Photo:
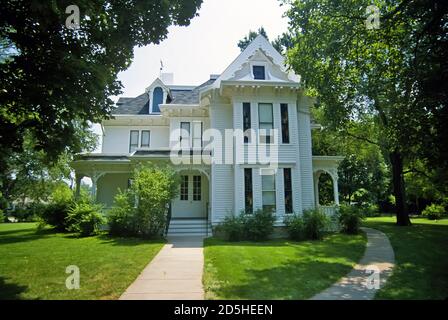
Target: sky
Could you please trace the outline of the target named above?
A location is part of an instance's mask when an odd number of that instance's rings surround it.
[[[174,74],[174,85],[198,85],[208,80],[211,74],[220,74],[240,53],[237,43],[247,35],[250,30],[256,31],[259,27],[264,26],[270,41],[287,31],[288,19],[282,16],[286,9],[279,0],[204,0],[198,13],[199,15],[190,21],[190,25],[184,27],[170,26],[167,38],[158,45],[151,45],[134,49],[134,58],[132,63],[126,71],[119,73],[118,78],[123,84],[122,95],[111,97],[116,102],[119,97],[134,97],[142,94],[145,90],[160,74],[160,60],[164,64],[163,72]],[[101,136],[101,126],[95,123],[92,128],[95,133]],[[94,152],[101,152],[101,138],[99,144]]]
[[[119,79],[124,85],[122,97],[133,97],[142,93],[160,73],[160,63],[162,59],[164,67],[163,72],[174,73],[174,84],[181,85],[198,85],[209,79],[210,74],[220,74],[240,53],[237,43],[251,30],[257,30],[260,26],[264,27],[270,39],[274,39],[287,30],[287,18],[282,17],[286,8],[280,5],[280,1],[276,0],[204,0],[199,11],[199,16],[192,19],[190,25],[185,27],[171,26],[167,38],[158,45],[151,45],[134,49],[134,59],[129,69],[119,74]],[[118,97],[113,97],[115,102]]]

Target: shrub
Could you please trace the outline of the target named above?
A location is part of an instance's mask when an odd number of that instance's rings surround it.
[[[432,205],[429,205],[423,210],[422,215],[426,217],[430,220],[436,220],[441,219],[444,213],[445,213],[445,209],[443,205],[434,204],[430,204]]]
[[[133,201],[129,198],[134,195],[129,192],[125,192],[119,191],[119,193],[115,196],[114,201],[114,207],[108,212],[107,219],[109,227],[109,234],[117,236],[137,236],[136,227],[136,223],[135,210],[133,206]]]
[[[43,223],[49,225],[53,227],[59,231],[67,231],[67,226],[66,219],[71,206],[73,203],[73,193],[71,189],[64,183],[59,185],[55,187],[50,198],[50,202],[41,209],[40,217],[41,217]]]
[[[321,210],[317,209],[311,209],[303,211],[304,231],[306,239],[317,240],[322,239],[329,224],[329,219]]]
[[[293,214],[295,215],[288,216],[286,217],[284,222],[285,222],[286,227],[289,237],[293,240],[299,241],[305,239],[305,226],[303,216],[302,218],[302,215]]]
[[[15,217],[18,221],[23,222],[30,222],[37,221],[42,211],[46,208],[46,204],[38,202],[32,202],[22,206],[16,206],[15,210],[13,211],[11,215]]]
[[[269,211],[259,209],[252,213],[246,213],[245,211],[241,211],[239,215],[226,217],[222,223],[216,227],[216,231],[224,233],[224,238],[230,241],[236,241],[247,240],[260,241],[267,240],[273,232],[274,228],[275,216]]]
[[[380,215],[380,210],[378,205],[374,204],[367,204],[362,206],[362,210],[361,214],[365,216],[366,217],[379,217]]]
[[[245,233],[248,240],[260,241],[267,240],[274,231],[274,227],[275,217],[271,211],[259,209],[251,214],[247,214],[244,219]]]
[[[91,203],[87,202],[78,202],[80,203],[75,203],[68,213],[66,220],[67,230],[69,231],[78,233],[82,236],[88,236],[93,235],[99,233],[101,226],[104,222],[101,212],[101,205]]]
[[[237,216],[229,216],[225,217],[224,221],[217,226],[216,229],[217,233],[223,233],[226,240],[231,241],[240,241],[245,239],[245,214],[241,214]]]
[[[0,223],[6,222],[6,217],[2,209],[0,209]]]
[[[119,193],[115,198],[115,207],[109,214],[109,223],[111,234],[120,235],[135,235],[147,238],[152,238],[161,236],[166,228],[168,208],[171,201],[176,195],[178,190],[178,181],[177,176],[173,170],[168,167],[143,166],[136,169],[133,176],[133,183],[130,189],[122,193]]]
[[[359,229],[362,221],[362,216],[361,211],[364,210],[356,206],[344,205],[340,205],[338,212],[338,217],[339,223],[341,227],[341,231],[348,234],[355,234],[359,233]]]

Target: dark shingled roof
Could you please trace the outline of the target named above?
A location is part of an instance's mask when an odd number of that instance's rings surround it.
[[[113,114],[128,114],[132,115],[145,114],[149,114],[149,98],[147,92],[134,98],[119,98],[117,104],[117,108],[113,112]]]
[[[124,97],[119,99],[116,104],[117,108],[111,113],[122,115],[145,115],[149,114],[149,105],[150,101],[147,93],[144,93],[134,98],[130,98]],[[170,89],[170,95],[171,99],[166,103],[171,104],[199,104],[199,91],[207,86],[212,84],[216,79],[211,79],[196,87],[192,90],[174,89]]]

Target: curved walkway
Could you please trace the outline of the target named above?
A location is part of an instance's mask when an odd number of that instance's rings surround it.
[[[120,298],[120,300],[200,300],[204,298],[204,293],[202,283],[202,276],[204,260],[203,257],[203,237],[170,237],[168,242],[154,258],[145,268],[135,281],[130,285]]]
[[[374,298],[377,291],[383,287],[391,273],[394,266],[394,252],[386,235],[378,230],[369,228],[361,228],[367,234],[367,246],[364,256],[352,271],[331,287],[316,295],[310,300],[369,300]]]

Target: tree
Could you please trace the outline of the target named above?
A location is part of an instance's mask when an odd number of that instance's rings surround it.
[[[5,164],[5,169],[0,175],[0,190],[3,200],[0,204],[0,208],[6,207],[8,203],[15,201],[24,205],[26,201],[38,202],[42,201],[46,201],[55,188],[61,183],[66,184],[65,181],[71,180],[71,169],[69,163],[73,159],[73,155],[65,151],[55,160],[50,163],[47,162],[47,157],[44,150],[35,150],[34,143],[31,134],[25,134],[21,153],[13,152],[7,160]],[[97,137],[92,131],[85,131],[78,127],[76,134],[85,151],[93,151],[97,144]]]
[[[82,148],[79,137],[76,133],[79,125],[86,131],[90,122],[95,123],[110,115],[114,102],[108,97],[120,94],[121,84],[117,79],[117,74],[127,68],[132,60],[134,47],[157,43],[166,38],[169,25],[188,25],[203,0],[126,1],[116,0],[79,0],[75,2],[80,12],[80,27],[74,30],[66,27],[66,19],[70,17],[65,10],[73,2],[65,0],[44,1],[36,0],[29,1],[19,0],[15,1],[3,1],[0,13],[0,82],[2,86],[0,93],[0,173],[7,169],[7,160],[14,153],[22,152],[25,133],[31,135],[34,142],[33,146],[36,151],[44,150],[47,158],[54,162],[62,152],[80,152]]]
[[[367,14],[373,14],[370,0],[340,2],[315,0],[300,0],[292,3],[287,15],[290,19],[291,30],[295,30],[293,47],[288,54],[290,64],[302,77],[309,93],[317,95],[333,128],[340,130],[367,143],[378,145],[391,167],[393,191],[396,201],[397,225],[410,225],[406,204],[404,173],[405,166],[417,158],[425,158],[435,167],[446,168],[447,161],[446,144],[446,128],[439,123],[447,117],[447,98],[446,81],[433,87],[428,84],[447,77],[447,4],[442,1],[375,1],[380,16],[380,28],[368,28],[371,21]],[[370,122],[373,116],[374,132],[354,132],[352,126],[354,122],[364,125]]]
[[[264,36],[269,42],[269,38],[263,26],[262,26],[256,31],[249,30],[249,33],[241,40],[237,44],[241,51],[244,51],[249,44],[259,35]],[[271,43],[276,50],[280,53],[284,53],[288,48],[292,47],[292,39],[289,33],[284,33],[279,36],[273,41]]]

